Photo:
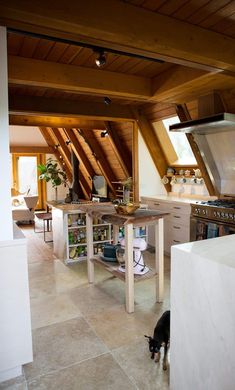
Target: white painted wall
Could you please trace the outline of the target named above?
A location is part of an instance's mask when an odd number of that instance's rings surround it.
[[[10,145],[13,146],[48,146],[38,127],[24,126],[9,126]]]
[[[6,28],[0,26],[0,141],[0,157],[1,177],[0,184],[1,182],[0,199],[0,211],[1,219],[2,223],[0,229],[0,240],[11,240],[13,237],[12,218],[11,205],[11,168],[10,161],[9,138],[9,132],[8,128],[9,124],[8,119],[8,85],[7,62],[7,37]]]
[[[156,168],[145,143],[140,132],[139,131],[138,139],[139,139],[138,143],[139,161],[139,192],[140,196],[147,196],[159,194],[163,195],[167,194],[166,190],[161,182],[161,179],[158,172],[157,172]]]

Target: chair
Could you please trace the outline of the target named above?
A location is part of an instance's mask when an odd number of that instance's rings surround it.
[[[43,230],[39,231],[36,231],[36,220],[34,220],[34,232],[37,233],[43,233],[44,241],[44,242],[48,243],[49,242],[53,242],[53,240],[46,240],[46,232],[50,232],[53,230],[51,229],[50,228],[50,221],[52,221],[52,213],[50,212],[46,212],[44,213],[35,213],[35,217],[39,220],[43,221]]]
[[[13,220],[19,222],[28,221],[33,223],[34,219],[34,213],[38,200],[38,196],[36,195],[32,195],[34,196],[23,196],[17,197],[12,199],[12,206],[13,204],[12,211],[12,216]]]

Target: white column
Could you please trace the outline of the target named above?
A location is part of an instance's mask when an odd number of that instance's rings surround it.
[[[13,226],[12,222],[11,199],[11,178],[10,159],[9,136],[8,106],[8,84],[7,61],[7,35],[6,28],[0,26],[0,165],[1,169],[0,188],[0,213],[1,217],[0,236],[0,241],[13,239]]]
[[[125,290],[126,306],[126,310],[129,314],[134,312],[134,280],[133,259],[133,224],[126,224],[125,226],[124,224],[125,246]]]

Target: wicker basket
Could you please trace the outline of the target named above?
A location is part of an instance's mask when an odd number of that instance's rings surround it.
[[[128,215],[132,214],[140,207],[139,204],[125,205],[124,205],[118,204],[120,205],[115,205],[115,209],[118,214]]]

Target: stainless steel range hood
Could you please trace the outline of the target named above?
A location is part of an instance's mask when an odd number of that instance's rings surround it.
[[[192,133],[204,135],[216,133],[226,132],[235,130],[235,114],[227,113],[221,113],[202,118],[183,122],[174,124],[169,127],[170,131],[182,132],[187,133]]]

